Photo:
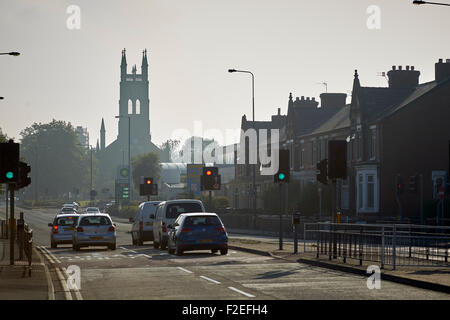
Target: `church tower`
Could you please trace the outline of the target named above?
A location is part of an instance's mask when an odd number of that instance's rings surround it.
[[[100,150],[104,150],[105,148],[105,132],[106,132],[104,123],[104,119],[102,118],[101,128],[100,133]]]
[[[131,75],[127,73],[127,67],[126,52],[124,48],[122,52],[121,67],[120,95],[119,106],[119,127],[118,140],[122,143],[128,143],[128,129],[129,122],[128,117],[130,117],[131,131],[131,148],[134,149],[141,144],[151,141],[150,131],[149,108],[149,90],[148,71],[147,50],[143,51],[141,70],[140,74],[137,73],[136,65],[133,66]]]

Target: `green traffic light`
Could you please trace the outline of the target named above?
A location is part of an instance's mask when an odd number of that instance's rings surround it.
[[[285,174],[284,173],[280,173],[278,176],[278,177],[280,180],[284,180],[285,178]]]
[[[14,176],[13,172],[9,171],[6,173],[6,178],[8,179],[12,179]]]

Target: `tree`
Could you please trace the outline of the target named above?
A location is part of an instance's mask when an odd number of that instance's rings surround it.
[[[83,147],[78,143],[76,131],[70,123],[53,119],[52,122],[44,124],[40,123],[35,123],[30,127],[25,128],[21,133],[21,154],[26,162],[30,164],[31,168],[31,178],[32,182],[31,186],[34,190],[35,198],[44,195],[48,198],[53,197],[60,198],[77,189],[85,191],[85,195],[88,195],[90,184],[90,152]],[[93,167],[96,169],[96,160],[93,156]],[[97,171],[93,170],[93,177]]]
[[[132,167],[132,175],[133,183],[136,189],[138,189],[140,184],[140,180],[141,176],[144,177],[153,177],[154,181],[158,181],[160,177],[161,171],[160,160],[158,154],[154,153],[155,152],[151,152],[146,154],[140,155],[132,159],[131,165]]]
[[[170,159],[177,160],[178,160],[178,156],[176,152],[176,150],[180,143],[180,140],[174,139],[168,139],[166,142],[162,143],[159,147],[169,155]]]

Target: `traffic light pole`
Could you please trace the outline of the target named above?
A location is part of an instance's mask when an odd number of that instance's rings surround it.
[[[279,250],[283,250],[283,244],[282,225],[282,221],[283,203],[283,183],[280,182],[279,184],[280,204],[280,211],[279,230]]]
[[[6,182],[5,187],[5,196],[6,194],[5,201],[5,216],[6,220],[5,220],[8,226],[8,220],[9,222],[8,215],[8,204],[9,186]],[[6,228],[6,238],[8,238],[8,228]]]
[[[14,242],[15,238],[14,221],[14,186],[15,185],[11,184],[9,185],[10,191],[10,225],[10,265],[14,265]]]

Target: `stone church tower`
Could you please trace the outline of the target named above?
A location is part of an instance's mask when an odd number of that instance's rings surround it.
[[[99,165],[100,170],[99,179],[99,184],[106,186],[114,185],[118,166],[128,164],[128,144],[130,139],[131,159],[135,156],[152,152],[157,153],[160,157],[161,162],[169,162],[168,153],[161,150],[151,142],[150,125],[150,108],[147,50],[143,51],[141,67],[141,74],[137,73],[137,68],[135,64],[132,68],[131,73],[127,73],[127,65],[126,52],[124,48],[122,52],[120,70],[120,88],[119,113],[116,117],[118,121],[118,134],[117,139],[110,144],[106,146],[106,130],[103,118],[101,123],[100,136]]]

